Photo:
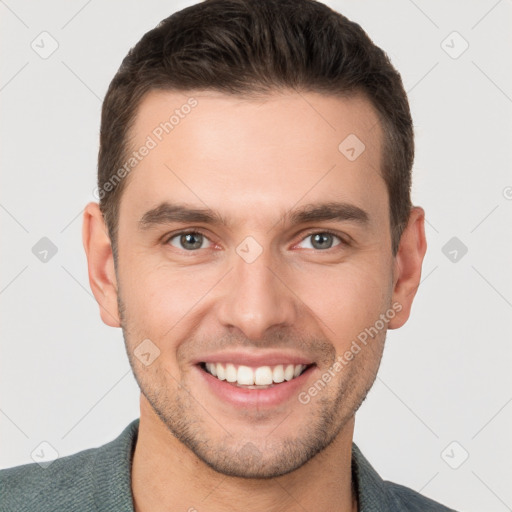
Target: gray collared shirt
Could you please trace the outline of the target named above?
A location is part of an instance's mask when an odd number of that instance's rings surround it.
[[[128,425],[116,439],[102,446],[85,450],[75,454],[57,459],[45,468],[36,463],[28,464],[0,471],[0,512],[134,512],[131,488],[131,465],[138,432],[139,418]],[[360,512],[448,512],[453,510],[433,501],[406,487],[382,480],[363,455],[357,446],[353,443],[352,452],[352,472],[358,496]]]

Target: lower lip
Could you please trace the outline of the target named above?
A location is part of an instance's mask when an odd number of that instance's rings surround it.
[[[307,368],[300,376],[288,381],[283,382],[264,389],[251,389],[240,387],[218,379],[198,366],[196,367],[211,390],[221,399],[237,407],[273,407],[284,403],[292,398],[298,395],[300,388],[304,386],[311,373],[315,370],[315,365]]]

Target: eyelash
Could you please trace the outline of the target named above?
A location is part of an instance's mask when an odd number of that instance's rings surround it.
[[[316,234],[328,234],[334,236],[340,240],[340,244],[325,250],[315,250],[318,252],[327,252],[339,246],[350,246],[350,242],[345,238],[336,232],[328,229],[324,229],[322,230],[314,230],[306,233],[301,239],[299,243],[307,238]],[[167,245],[174,238],[181,235],[188,234],[200,234],[208,240],[213,243],[210,239],[202,230],[198,229],[189,229],[170,234],[164,238],[164,245]],[[184,252],[193,253],[199,250],[191,251],[187,251],[183,249]]]

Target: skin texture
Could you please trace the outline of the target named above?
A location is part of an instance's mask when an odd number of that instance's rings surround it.
[[[154,129],[192,96],[198,103],[128,175],[120,206],[117,269],[114,264],[110,241],[97,203],[88,204],[84,213],[83,236],[88,262],[90,283],[106,325],[122,327],[129,360],[142,392],[139,436],[132,469],[132,486],[136,511],[182,510],[297,510],[298,503],[307,510],[356,510],[350,472],[351,446],[356,412],[374,381],[383,351],[387,328],[396,329],[406,322],[421,277],[421,267],[426,248],[423,209],[414,207],[395,258],[392,254],[388,194],[380,172],[382,135],[376,112],[364,97],[339,98],[310,92],[281,91],[258,98],[242,98],[211,91],[157,92],[149,93],[140,105],[132,133],[133,150],[143,145]],[[391,309],[394,317],[305,405],[295,396],[276,406],[235,407],[214,394],[195,363],[206,354],[218,354],[227,350],[252,354],[280,351],[305,357],[315,363],[300,391],[307,391],[347,351],[357,336]],[[227,220],[228,225],[182,222],[163,223],[140,228],[143,215],[164,202],[214,210]],[[305,205],[336,201],[347,203],[366,211],[367,223],[354,220],[323,220],[291,225],[290,212]],[[339,143],[353,133],[366,145],[362,154],[352,162],[338,150]],[[146,338],[159,349],[159,355],[148,367],[135,356],[137,347]],[[250,235],[263,251],[249,264],[236,248]],[[183,231],[202,233],[198,249],[188,251],[173,234]],[[314,245],[312,233],[325,233],[326,228],[337,234],[322,246]]]

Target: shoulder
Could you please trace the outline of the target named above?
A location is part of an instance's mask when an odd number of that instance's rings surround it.
[[[388,481],[383,480],[362,453],[354,442],[352,448],[352,475],[357,491],[360,510],[377,512],[455,512],[454,510],[434,501],[407,487]]]
[[[396,505],[396,510],[411,512],[455,512],[455,511],[437,502],[432,500],[413,490],[402,485],[387,481],[384,481],[384,485],[390,498]]]
[[[74,503],[86,504],[88,496],[92,495],[91,477],[95,459],[102,447],[85,450],[75,454],[57,459],[45,468],[36,463],[27,464],[0,471],[0,487],[2,491],[2,497],[0,501],[0,512],[43,510],[44,511],[68,507],[73,507]]]
[[[78,511],[82,512],[104,510],[130,510],[132,502],[130,480],[131,461],[138,431],[138,419],[131,422],[116,439],[99,447],[86,449],[75,454],[59,458],[45,467],[36,463],[32,463],[6,469],[0,471],[0,512],[55,512],[62,511],[71,512]]]

